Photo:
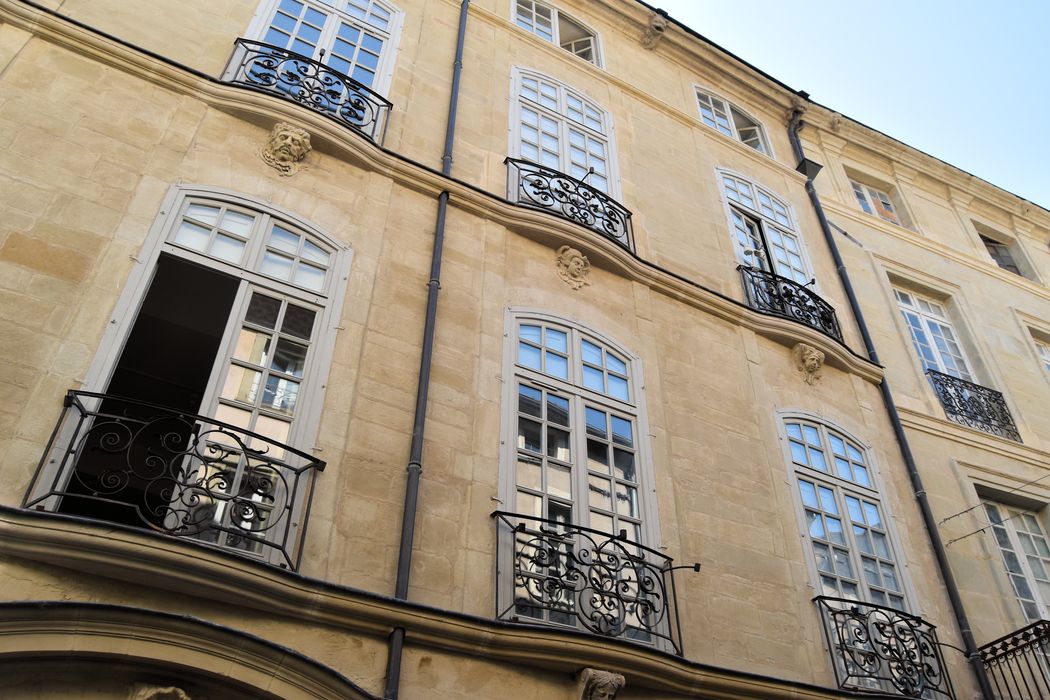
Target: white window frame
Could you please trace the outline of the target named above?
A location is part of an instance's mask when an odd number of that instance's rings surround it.
[[[1050,374],[1050,342],[1049,342],[1032,337],[1036,347],[1037,355],[1045,370]]]
[[[367,29],[378,34],[385,34],[383,46],[376,69],[373,84],[367,87],[381,95],[387,95],[390,90],[405,12],[386,0],[295,0],[328,15],[322,32],[313,53],[307,57],[327,64],[327,60],[318,58],[318,51],[324,48],[326,56],[331,56],[340,20],[352,25],[361,30]],[[246,38],[264,42],[271,22],[282,0],[261,0],[246,31]],[[344,10],[350,1],[358,5],[379,6],[389,13],[389,23],[385,30]],[[348,76],[353,77],[352,67]]]
[[[883,496],[879,487],[880,475],[873,448],[841,427],[813,414],[801,411],[782,411],[776,416],[784,461],[790,475],[790,486],[812,586],[823,595],[853,599],[848,595],[827,590],[821,575],[856,583],[859,601],[891,607],[915,614],[915,594],[908,576],[906,559],[902,555],[904,551],[896,534],[888,498]],[[853,576],[849,577],[835,572],[822,572],[818,566],[807,511],[824,510],[807,506],[803,499],[801,481],[830,489],[834,496],[842,526],[843,540],[841,544],[830,538],[816,540],[816,544],[846,550]],[[881,528],[866,524],[869,531],[881,532],[890,557],[877,554],[877,547],[871,547],[875,554],[864,552],[855,536],[846,500],[847,496],[875,506],[881,520]],[[828,472],[802,464],[793,459],[792,442],[800,442],[789,434],[788,423],[795,423],[816,427]],[[862,456],[868,477],[866,484],[839,476],[836,472],[838,468],[830,434],[853,446]],[[864,567],[864,558],[881,563],[889,562],[894,568],[898,590],[893,591],[885,585],[872,585]],[[890,601],[889,592],[898,597],[897,601]],[[883,592],[883,600],[873,592]],[[847,462],[853,462],[847,449]]]
[[[639,358],[611,339],[576,321],[534,309],[508,308],[505,317],[500,465],[497,493],[502,511],[527,515],[518,502],[518,456],[519,384],[553,393],[570,401],[572,523],[600,530],[591,519],[585,407],[591,405],[610,414],[620,414],[633,422],[636,479],[641,537],[640,545],[660,551],[661,544],[643,377]],[[520,324],[550,327],[567,332],[569,378],[562,380],[518,364],[519,332]],[[582,387],[583,357],[577,354],[584,338],[619,357],[627,366],[628,402]],[[507,567],[505,562],[500,564],[501,575],[497,581],[499,600],[514,600],[513,566]],[[512,552],[514,547],[513,532],[501,530],[500,552]],[[557,626],[565,623],[545,616],[528,620],[540,624]],[[635,534],[626,527],[630,539],[635,540]],[[654,642],[662,648],[664,640]]]
[[[614,129],[610,113],[582,92],[537,71],[518,67],[512,69],[509,144],[508,152],[515,158],[521,158],[545,167],[550,167],[586,183],[616,200],[620,200],[620,180],[617,161]],[[559,163],[557,167],[535,161],[523,154],[523,113],[525,109],[534,111],[557,122]],[[574,165],[571,161],[573,145],[570,140],[570,130],[583,132],[584,136],[604,144],[607,187],[603,189],[595,181],[594,175],[585,178],[586,172],[578,171],[574,174]],[[521,95],[524,82],[533,80],[554,87],[557,92],[557,108],[537,103]],[[569,99],[581,101],[585,109],[590,108],[600,115],[601,129],[580,122],[567,115]],[[588,154],[587,160],[588,166],[593,163]],[[542,149],[539,157],[542,162]]]
[[[799,229],[794,208],[771,190],[731,170],[717,169],[716,175],[727,218],[734,255],[739,263],[769,271],[803,285],[813,283],[813,270],[804,241]],[[762,249],[745,246],[737,234],[737,216],[741,216],[757,225],[765,245]],[[776,259],[769,262],[764,249],[767,245]],[[734,182],[734,189],[728,186],[727,181]],[[785,267],[790,267],[789,274],[784,274]],[[796,250],[790,250],[792,242]]]
[[[130,335],[162,254],[191,262],[241,280],[199,411],[201,415],[214,416],[233,351],[234,341],[241,327],[249,293],[255,291],[317,309],[314,332],[297,400],[298,410],[284,443],[304,452],[313,451],[320,424],[325,394],[352,256],[351,250],[323,233],[318,227],[290,212],[233,191],[198,185],[175,185],[168,192],[144,242],[111,317],[82,385],[85,391],[104,393],[109,385],[126,342]],[[332,253],[324,290],[315,292],[174,243],[171,236],[181,222],[187,207],[196,202],[227,206],[235,210],[254,212],[257,217],[243,260],[261,260],[271,223],[280,222],[320,244]],[[263,554],[275,563],[280,561],[277,550]],[[37,483],[52,483],[56,476],[52,471]]]
[[[913,348],[923,370],[931,369],[973,383],[978,383],[974,374],[974,364],[968,359],[962,340],[951,319],[945,304],[908,288],[893,285],[893,294]],[[918,324],[926,339],[926,343],[920,343],[914,323]],[[930,349],[929,355],[923,353],[920,344]],[[941,348],[934,338],[941,338]],[[945,360],[944,353],[949,355],[951,361]],[[956,353],[951,349],[951,344],[955,345]]]
[[[712,91],[695,83],[693,87],[699,118],[701,123],[721,134],[741,143],[755,151],[771,158],[775,158],[764,125],[750,113]],[[760,147],[756,147],[742,138],[737,123],[738,115],[752,122],[757,132]],[[705,97],[710,103],[709,108],[712,113],[711,117],[706,116],[703,101]],[[721,124],[719,117],[726,123]]]
[[[905,218],[902,214],[903,207],[898,205],[890,192],[869,184],[849,174],[849,181],[854,198],[860,208],[865,213],[897,226],[908,228]],[[892,218],[888,217],[880,209],[892,214]]]
[[[1029,622],[1050,618],[1050,541],[1036,511],[1009,505],[989,499],[982,499],[982,505],[989,523],[988,530],[1000,555],[1000,561],[1022,613]],[[1036,572],[1038,568],[1043,570],[1042,587]],[[1027,550],[1021,541],[1025,537],[1032,546]],[[1025,597],[1021,586],[1026,586],[1029,596]],[[992,509],[997,513],[998,517],[993,516]],[[1038,546],[1040,539],[1043,547]],[[1018,531],[1019,524],[1023,531]],[[1033,526],[1037,532],[1032,532]]]
[[[602,43],[597,32],[587,25],[576,18],[563,12],[551,4],[534,0],[510,0],[510,13],[511,23],[516,27],[544,41],[551,43],[578,58],[599,68],[603,68],[604,64],[601,48]],[[591,41],[592,61],[586,58],[561,42],[561,24],[562,20],[569,22],[576,25],[589,34]],[[538,31],[533,20],[530,26],[524,26],[519,21],[518,9],[521,3],[531,4],[531,15],[534,20],[537,13],[536,8],[542,8],[550,14],[551,26],[550,39]]]

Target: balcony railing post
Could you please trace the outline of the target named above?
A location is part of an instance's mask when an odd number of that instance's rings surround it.
[[[361,133],[375,143],[382,145],[385,135],[387,117],[393,104],[368,87],[314,59],[286,49],[256,41],[237,39],[234,52],[222,78],[225,82],[256,90],[270,93],[305,106]]]
[[[1002,393],[990,388],[930,369],[926,373],[948,418],[954,422],[1018,442],[1023,442]]]
[[[264,436],[214,419],[132,399],[89,392],[71,391],[40,465],[56,462],[53,476],[42,477],[41,466],[22,503],[25,508],[57,512],[153,530],[171,536],[189,538],[241,554],[267,560],[275,558],[284,567],[296,569],[300,561],[316,473],[324,469],[324,461]],[[304,512],[302,525],[293,520]]]
[[[676,654],[682,654],[680,621],[677,612],[671,558],[626,538],[580,526],[528,516],[496,511],[492,515],[497,524],[497,557],[505,556],[511,565],[509,573],[501,559],[496,568],[512,575],[512,581],[496,579],[497,618],[521,622],[580,628],[595,634],[649,644],[667,644]],[[500,540],[508,537],[512,545],[510,555],[501,551]],[[502,593],[505,589],[511,591],[510,600],[504,600]]]
[[[603,192],[581,180],[542,165],[519,159],[507,158],[508,172],[508,199],[517,205],[543,210],[582,225],[612,240],[627,250],[634,252],[634,243],[630,211]]]
[[[1050,621],[1039,621],[980,647],[979,651],[982,661],[994,687],[998,700],[1030,700],[1050,697]]]

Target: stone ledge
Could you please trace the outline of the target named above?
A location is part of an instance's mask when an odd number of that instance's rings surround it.
[[[513,624],[430,607],[300,576],[203,546],[149,532],[76,518],[0,506],[0,553],[164,590],[186,590],[187,585],[213,601],[261,609],[268,613],[375,636],[385,636],[395,627],[405,628],[407,643],[527,666],[570,673],[585,665],[625,674],[632,687],[711,698],[746,698],[785,700],[852,697],[846,692],[704,665],[629,642],[595,636],[575,631]],[[4,632],[4,618],[0,614],[0,633]]]

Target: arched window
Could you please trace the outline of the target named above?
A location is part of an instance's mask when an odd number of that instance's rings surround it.
[[[811,280],[810,270],[804,259],[801,243],[787,204],[768,190],[729,173],[720,173],[722,188],[729,205],[731,231],[737,258],[743,264],[765,270],[802,284]]]
[[[391,4],[377,0],[263,0],[249,34],[267,44],[292,51],[322,62],[334,70],[350,77],[365,86],[382,93],[388,88],[395,50],[393,45],[399,28],[400,12]]]
[[[597,334],[565,320],[538,314],[511,315],[508,331],[505,432],[500,491],[502,501],[499,546],[510,550],[499,566],[502,572],[497,593],[497,615],[514,620],[575,626],[600,634],[656,644],[675,643],[670,621],[667,569],[671,561],[655,549],[655,509],[640,389],[639,361]],[[610,593],[596,608],[591,587]],[[619,561],[618,567],[594,566],[595,561]],[[581,589],[577,574],[590,568],[582,577],[591,582]]]
[[[140,263],[126,286],[82,391],[70,392],[48,466],[35,488],[34,501],[46,509],[188,537],[294,568],[298,563],[305,505],[315,473],[324,466],[312,453],[334,340],[334,327],[348,269],[350,252],[295,216],[232,193],[188,187],[173,189],[136,260]]]
[[[709,92],[698,87],[695,89],[701,120],[704,124],[766,155],[772,155],[764,130],[761,124],[738,107]]]
[[[815,568],[821,595],[873,603],[903,610],[907,607],[902,575],[890,533],[889,518],[878,491],[868,451],[859,442],[839,430],[808,417],[785,416],[783,422],[786,456],[795,478],[795,487],[803,519],[803,528]]]
[[[523,159],[564,173],[608,194],[613,194],[617,185],[612,173],[611,126],[609,115],[594,102],[576,91],[548,78],[532,73],[517,71],[515,81],[516,107],[512,114],[516,156]]]
[[[515,24],[547,41],[551,42],[579,57],[596,65],[600,65],[597,37],[595,33],[580,23],[554,8],[534,0],[515,0]]]

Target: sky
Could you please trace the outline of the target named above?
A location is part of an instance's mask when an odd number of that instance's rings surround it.
[[[1050,0],[882,0],[874,3],[855,0],[749,0],[745,3],[708,0],[646,0],[688,27],[796,90],[808,91],[812,100],[1039,205],[1050,209]]]

